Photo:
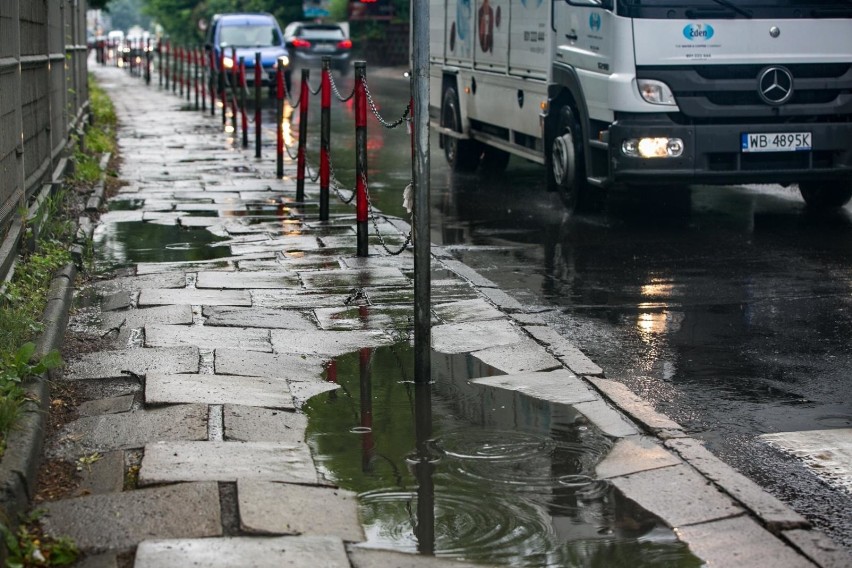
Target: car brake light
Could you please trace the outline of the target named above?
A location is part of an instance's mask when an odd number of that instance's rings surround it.
[[[309,48],[311,45],[310,41],[304,39],[296,38],[292,40],[292,46],[295,48]]]
[[[353,44],[351,40],[350,39],[346,39],[339,42],[338,41],[337,47],[340,49],[351,49]]]

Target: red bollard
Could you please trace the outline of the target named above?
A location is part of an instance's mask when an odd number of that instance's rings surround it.
[[[220,53],[219,62],[219,75],[220,99],[222,103],[222,125],[224,128],[227,124],[227,107],[228,105],[226,95],[226,88],[225,83],[227,75],[224,64],[225,56],[223,48]]]
[[[207,95],[206,91],[207,71],[207,59],[202,48],[198,48],[197,55],[200,67],[200,74],[201,108],[202,111],[206,111],[206,101]]]
[[[170,73],[169,58],[171,54],[170,47],[170,40],[166,40],[163,48],[165,63],[163,73],[165,81],[165,88],[167,92],[170,87]]]
[[[299,102],[300,108],[299,141],[297,159],[297,189],[296,202],[304,202],[304,193],[306,162],[306,149],[308,120],[309,98],[310,94],[309,83],[310,69],[302,69],[301,76],[301,89]]]
[[[321,131],[320,154],[320,186],[319,209],[319,220],[324,221],[329,220],[329,179],[330,175],[329,166],[330,132],[330,113],[331,97],[330,74],[330,57],[324,56],[322,60],[321,95]]]
[[[210,105],[211,116],[215,116],[216,110],[216,98],[217,86],[219,78],[218,73],[216,69],[215,54],[211,48],[209,55],[209,61],[210,93],[211,101]]]
[[[191,55],[193,73],[194,93],[194,106],[195,110],[199,110],[200,106],[200,96],[199,73],[199,57],[197,48],[192,47],[190,51],[190,57]]]
[[[354,63],[355,71],[355,112],[356,134],[356,217],[357,239],[357,256],[362,257],[368,256],[368,219],[367,182],[367,104],[365,83],[366,79],[366,62],[359,61]]]
[[[284,89],[284,78],[283,63],[279,61],[276,74],[276,109],[277,135],[276,158],[276,174],[279,179],[284,178],[283,167],[284,142],[283,123],[283,103],[285,94]]]
[[[239,64],[240,108],[241,117],[242,137],[242,148],[248,148],[248,121],[246,109],[246,92],[247,86],[246,69],[244,57],[239,57]]]

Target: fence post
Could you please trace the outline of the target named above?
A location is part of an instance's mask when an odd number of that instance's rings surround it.
[[[284,87],[284,75],[283,62],[278,61],[276,75],[276,131],[277,135],[276,142],[276,174],[279,179],[284,177],[283,170],[284,139],[283,126],[283,115]]]
[[[182,100],[184,94],[185,74],[184,57],[185,53],[185,48],[181,46],[177,48],[177,64],[178,68],[177,75],[179,82],[179,96]]]
[[[157,42],[158,75],[158,85],[161,90],[163,87],[163,82],[164,78],[163,71],[163,41],[161,40]]]
[[[355,110],[356,138],[355,142],[356,150],[356,217],[357,239],[357,256],[362,257],[368,256],[368,212],[367,193],[367,106],[365,85],[366,79],[366,62],[358,61],[354,63],[355,71]]]
[[[331,99],[330,76],[330,56],[323,56],[322,61],[321,94],[321,131],[320,154],[320,185],[319,208],[319,219],[326,222],[329,218],[329,159],[330,137],[330,109]]]
[[[239,82],[239,61],[236,54],[236,48],[232,46],[231,51],[232,66],[230,75],[231,89],[230,101],[231,107],[231,121],[234,140],[236,140],[238,131],[237,114],[238,109],[237,90]]]
[[[310,69],[302,69],[301,74],[301,82],[299,103],[300,107],[299,140],[297,159],[297,185],[296,202],[304,202],[305,171],[306,167],[306,153],[308,118],[309,102],[310,90],[309,85]]]
[[[202,112],[206,111],[207,90],[207,65],[208,61],[203,48],[199,47],[197,50],[197,57],[201,68],[200,71],[201,108]]]
[[[220,52],[218,74],[218,85],[222,107],[222,123],[223,129],[227,124],[227,108],[228,104],[227,101],[226,88],[227,72],[224,65],[225,56],[224,53],[224,48],[222,48]]]
[[[167,92],[170,88],[170,64],[169,60],[170,52],[170,40],[167,39],[164,44],[164,66],[161,72],[164,78],[165,85],[164,86]]]
[[[242,139],[242,148],[248,148],[248,122],[246,108],[246,98],[247,84],[245,59],[242,55],[239,59],[239,74],[240,78],[239,87],[240,97],[241,117]]]
[[[186,99],[188,103],[191,103],[192,88],[193,80],[193,67],[192,48],[184,48],[185,72],[184,74],[186,87]]]
[[[200,109],[199,72],[199,57],[197,48],[193,47],[190,52],[191,54],[192,63],[194,79],[194,107],[196,111]]]
[[[215,52],[210,48],[208,60],[209,64],[209,84],[211,101],[210,108],[211,116],[215,117],[216,111],[216,99],[219,77],[215,57]]]
[[[178,82],[179,78],[178,71],[178,64],[180,49],[179,47],[175,47],[172,51],[172,74],[172,92],[177,93]]]
[[[146,85],[150,85],[151,81],[151,39],[147,37],[145,48],[145,77]]]
[[[255,129],[255,158],[261,158],[261,137],[262,115],[262,110],[261,106],[262,100],[262,73],[263,73],[261,52],[255,52]]]

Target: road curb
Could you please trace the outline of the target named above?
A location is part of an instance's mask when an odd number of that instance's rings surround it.
[[[50,400],[48,384],[48,372],[26,382],[25,388],[31,399],[27,404],[16,426],[10,433],[6,443],[6,451],[0,462],[0,522],[9,527],[16,526],[20,515],[27,510],[36,490],[38,473],[45,434],[46,418]],[[68,264],[57,271],[50,285],[47,305],[43,313],[45,328],[37,340],[35,357],[39,358],[62,345],[74,290],[73,284],[76,276],[76,269],[73,264]]]

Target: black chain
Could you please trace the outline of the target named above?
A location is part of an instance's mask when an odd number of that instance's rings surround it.
[[[355,94],[356,90],[354,86],[352,92],[348,96],[344,97],[341,95],[331,73],[329,73],[329,77],[331,86],[334,93],[339,101],[344,103],[352,99]]]
[[[410,230],[404,242],[399,249],[395,251],[391,250],[385,242],[383,237],[379,229],[376,215],[372,205],[372,204],[366,178],[366,174],[362,172],[362,183],[364,184],[369,213],[374,227],[375,232],[381,245],[388,254],[392,256],[397,256],[403,253],[411,242],[412,238],[412,231]]]
[[[394,122],[389,122],[384,119],[379,112],[372,97],[372,96],[365,79],[364,86],[368,102],[371,109],[377,120],[387,129],[393,129],[410,120],[409,116],[411,111],[411,105],[410,100],[402,116]]]

